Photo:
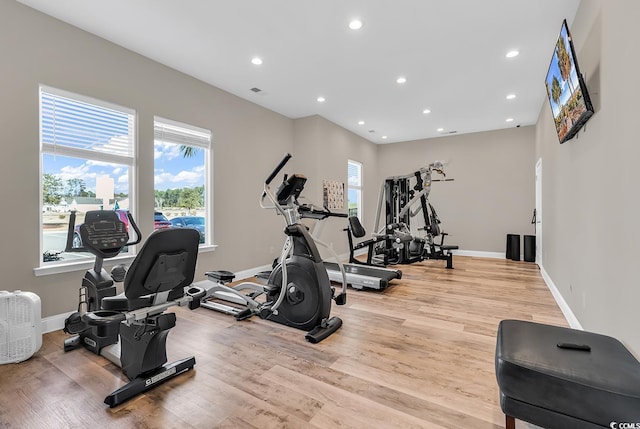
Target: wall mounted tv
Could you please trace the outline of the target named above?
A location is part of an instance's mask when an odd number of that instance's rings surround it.
[[[561,29],[554,51],[546,78],[546,88],[559,140],[562,144],[576,135],[576,134],[593,114],[594,110],[590,99],[584,79],[579,70],[576,54],[566,20],[564,20]]]

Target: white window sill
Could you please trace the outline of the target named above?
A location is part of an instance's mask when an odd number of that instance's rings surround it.
[[[94,265],[94,258],[88,258],[87,260],[52,264],[39,267],[33,269],[34,275],[37,277],[57,274],[78,271],[85,271],[92,268]],[[135,255],[127,255],[108,259],[103,262],[106,269],[120,263],[129,264],[134,260]],[[215,250],[219,245],[201,245],[199,248],[199,253],[207,253]]]

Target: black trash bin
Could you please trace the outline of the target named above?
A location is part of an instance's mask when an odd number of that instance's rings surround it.
[[[535,262],[536,248],[536,235],[524,235],[524,261],[529,262]]]
[[[520,261],[520,234],[507,234],[506,251],[506,258],[516,261]]]

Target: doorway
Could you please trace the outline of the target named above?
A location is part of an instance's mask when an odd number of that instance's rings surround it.
[[[542,266],[542,177],[542,160],[541,158],[536,162],[535,175],[535,234],[536,250],[535,261],[538,266]]]

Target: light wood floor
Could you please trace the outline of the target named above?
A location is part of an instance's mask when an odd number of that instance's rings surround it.
[[[336,334],[316,346],[305,342],[303,332],[257,318],[237,323],[232,317],[203,308],[193,311],[177,308],[178,323],[168,336],[169,361],[192,355],[197,359],[196,368],[112,410],[103,404],[104,397],[127,381],[118,367],[84,349],[63,353],[63,331],[45,334],[41,350],[26,362],[0,366],[0,428],[327,428],[464,428],[483,429],[504,427],[504,417],[500,410],[494,370],[495,333],[500,319],[514,318],[568,326],[534,263],[466,257],[454,257],[454,270],[445,270],[443,261],[429,261],[402,267],[404,278],[383,292],[350,290],[347,305],[332,310],[343,319],[344,325]]]

